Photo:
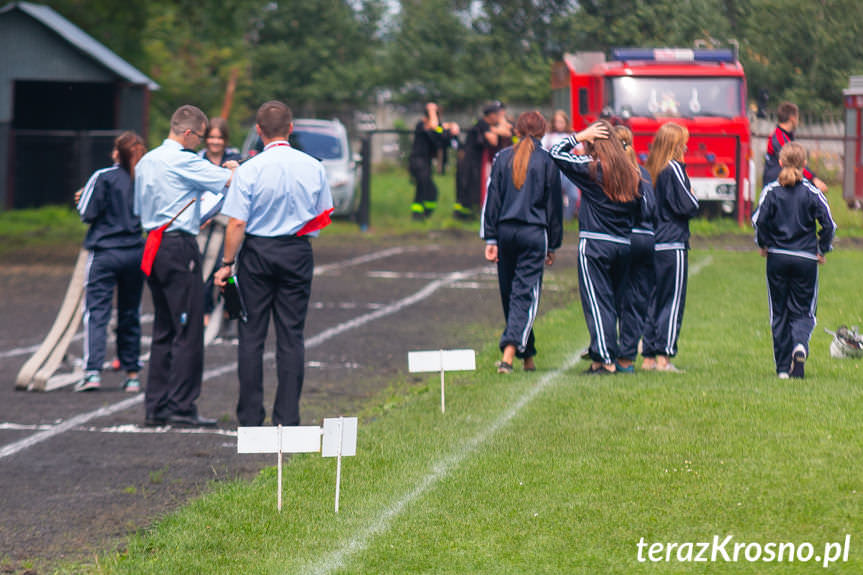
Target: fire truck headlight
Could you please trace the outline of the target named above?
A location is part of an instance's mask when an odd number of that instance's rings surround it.
[[[728,201],[722,201],[721,204],[721,209],[725,215],[729,215],[733,213],[735,205],[734,202]]]
[[[721,196],[734,197],[736,194],[736,184],[721,184],[717,186],[716,191],[717,195]]]

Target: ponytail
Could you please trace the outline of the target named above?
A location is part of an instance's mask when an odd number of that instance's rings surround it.
[[[134,167],[146,151],[146,148],[143,139],[136,133],[132,131],[126,131],[116,138],[114,145],[117,152],[120,166],[134,178]]]
[[[529,161],[534,149],[534,142],[532,138],[526,137],[520,141],[515,147],[513,161],[513,182],[516,188],[520,189],[523,185],[526,178]]]
[[[512,164],[512,179],[516,189],[521,189],[526,179],[529,162],[535,148],[534,138],[541,138],[545,133],[547,124],[544,117],[537,111],[530,111],[520,115],[516,123],[515,131],[521,138],[515,146]]]
[[[782,147],[779,158],[780,165],[782,166],[778,179],[779,184],[785,187],[793,187],[803,180],[803,169],[806,164],[806,153],[805,149],[801,144],[794,142],[790,142]]]

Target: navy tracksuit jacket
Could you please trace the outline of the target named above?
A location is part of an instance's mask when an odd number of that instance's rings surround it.
[[[753,216],[757,245],[768,250],[766,270],[776,373],[790,372],[793,348],[802,343],[808,354],[809,339],[816,322],[818,279],[817,255],[830,252],[836,227],[825,196],[805,178],[794,186],[784,187],[775,180],[764,188],[758,208]],[[816,221],[821,225],[820,233],[816,233]]]
[[[593,361],[611,364],[620,356],[617,333],[618,325],[618,311],[627,287],[630,263],[630,236],[641,207],[640,200],[623,203],[615,202],[604,193],[602,186],[602,165],[596,162],[594,175],[590,166],[596,161],[590,156],[575,155],[570,152],[577,144],[573,135],[552,146],[551,155],[563,174],[582,190],[582,199],[579,214],[579,288],[584,314],[591,337],[589,352]]]
[[[788,132],[778,125],[777,125],[772,136],[768,141],[763,172],[763,185],[766,186],[777,179],[781,169],[779,162],[779,155],[782,147],[789,142],[794,141],[794,132]],[[817,176],[805,167],[803,173],[804,177],[811,181]]]
[[[499,284],[506,325],[500,340],[500,348],[515,344],[518,357],[523,359],[537,355],[533,327],[539,305],[544,265],[547,254],[561,247],[563,232],[563,210],[560,173],[548,153],[541,146],[539,141],[534,139],[534,150],[529,160],[526,178],[521,188],[516,188],[512,178],[513,147],[506,148],[496,155],[492,166],[487,195],[482,214],[481,236],[488,243],[497,244],[499,252],[498,271]]]
[[[700,205],[691,191],[691,184],[683,164],[672,159],[658,176],[654,186],[657,209],[654,258],[656,285],[648,314],[649,322],[645,330],[642,353],[646,357],[652,357],[656,355],[675,356],[684,312],[687,287],[689,236],[689,220],[697,214]]]
[[[133,212],[133,186],[129,172],[117,165],[95,172],[86,184],[77,207],[83,222],[90,224],[83,246],[90,251],[86,275],[86,289],[84,322],[86,371],[101,371],[105,359],[107,340],[106,329],[110,320],[115,286],[117,290],[117,351],[122,370],[139,371],[140,337],[140,307],[144,278],[140,267],[144,242],[140,220]]]
[[[644,334],[648,316],[649,305],[655,289],[654,248],[654,232],[657,215],[656,203],[649,173],[643,166],[639,166],[641,177],[639,188],[642,204],[642,211],[637,217],[632,231],[630,248],[631,254],[631,261],[628,286],[624,291],[618,312],[619,316],[620,344],[619,356],[625,359],[634,360],[637,354],[638,343]]]

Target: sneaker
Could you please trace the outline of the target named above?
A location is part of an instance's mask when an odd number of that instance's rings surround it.
[[[616,372],[605,368],[601,366],[596,367],[591,366],[587,370],[583,371],[583,375],[602,376],[607,376],[615,375]]]
[[[620,364],[619,362],[615,362],[615,367],[617,372],[624,374],[635,374],[635,368],[633,364],[631,364],[625,367]]]
[[[510,363],[502,361],[498,361],[495,365],[498,374],[511,374],[513,371],[513,365]]]
[[[790,376],[789,377],[789,373],[785,372],[781,372],[778,374],[778,378],[781,380],[788,380]]]
[[[98,373],[84,375],[86,376],[74,386],[74,391],[77,392],[94,391],[100,389],[101,379]]]
[[[805,348],[802,344],[798,344],[794,349],[792,353],[792,360],[791,364],[790,377],[803,379],[805,376],[804,366],[807,356]]]
[[[676,373],[685,373],[685,371],[677,367],[671,362],[668,362],[662,365],[657,364],[655,370],[659,372]]]
[[[139,379],[130,377],[126,379],[123,385],[123,390],[128,393],[138,393],[141,391],[141,387]]]

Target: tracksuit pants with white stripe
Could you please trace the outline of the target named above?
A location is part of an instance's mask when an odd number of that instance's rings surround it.
[[[684,248],[663,249],[657,246],[654,255],[656,286],[648,314],[649,322],[643,344],[643,357],[653,357],[660,355],[674,357],[677,353],[679,336],[682,323],[686,297],[688,273],[688,250]]]
[[[649,324],[648,317],[649,305],[653,296],[656,280],[654,265],[654,237],[652,233],[644,233],[633,231],[631,238],[631,261],[628,284],[622,296],[619,311],[620,348],[619,357],[630,360],[634,360],[638,351],[638,343],[646,333],[646,329]]]
[[[510,344],[516,346],[516,356],[522,359],[536,356],[536,352],[533,326],[538,310],[545,260],[547,256],[547,236],[545,227],[518,223],[502,222],[498,228],[498,279],[506,326],[500,340],[501,351]]]
[[[123,371],[136,372],[140,369],[139,361],[141,332],[140,321],[140,309],[144,278],[140,265],[142,254],[142,247],[96,249],[91,252],[87,271],[84,322],[85,341],[84,350],[86,371],[101,371],[105,360],[107,344],[107,329],[111,316],[115,287],[117,288],[117,353]]]
[[[583,310],[591,338],[589,353],[592,361],[612,364],[620,355],[617,333],[618,319],[618,309],[627,286],[630,263],[630,244],[621,242],[583,238],[579,239],[579,288]]]
[[[807,354],[811,335],[816,323],[817,288],[818,280],[818,265],[816,260],[785,254],[768,253],[766,267],[768,294],[770,308],[775,362],[777,373],[788,373],[791,367],[792,351],[799,344],[803,344]]]

